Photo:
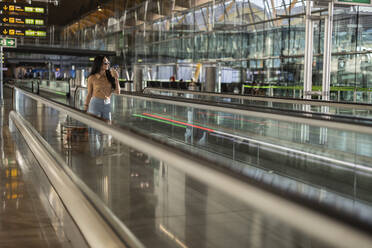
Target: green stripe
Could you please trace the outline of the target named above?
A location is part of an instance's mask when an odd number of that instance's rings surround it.
[[[68,93],[56,92],[52,92],[55,94],[66,96],[67,94]]]
[[[186,128],[186,126],[178,124],[176,124],[172,122],[159,119],[158,119],[151,117],[146,116],[137,114],[133,114],[132,116],[134,116],[148,119],[164,123],[173,125],[174,126],[185,128]]]

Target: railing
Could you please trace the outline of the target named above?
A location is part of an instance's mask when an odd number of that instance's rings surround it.
[[[184,94],[200,96],[209,96],[225,98],[237,99],[242,100],[261,101],[277,103],[303,104],[305,104],[316,106],[324,106],[344,108],[361,109],[372,110],[372,104],[358,103],[350,102],[328,101],[313,100],[293,98],[282,98],[274,97],[256,96],[242,95],[221,93],[189,91],[185,90],[168,89],[154,88],[148,87],[143,90],[143,94],[150,94],[155,92],[160,93],[167,93],[165,92]]]
[[[319,100],[322,94],[322,86],[313,86],[311,92],[304,92],[303,86],[282,86],[273,84],[261,86],[255,85],[244,84],[242,87],[242,92],[248,92],[256,94],[265,96],[266,95],[271,97],[276,96],[283,96],[281,91],[286,91],[293,92],[292,95],[293,99],[296,96],[300,97],[306,94],[318,96]],[[341,102],[359,103],[363,103],[372,104],[372,87],[367,88],[350,86],[331,86],[330,89],[329,96],[331,100]],[[348,95],[350,100],[341,100],[343,94]],[[279,90],[279,93],[275,92]]]
[[[115,218],[97,198],[92,191],[78,179],[68,167],[60,156],[54,152],[50,146],[24,118],[13,110],[10,114],[10,118],[16,126],[26,141],[31,150],[35,155],[42,169],[46,175],[71,216],[81,232],[89,247],[95,248],[104,247],[136,247],[140,248],[144,247],[129,231],[126,227]],[[94,202],[94,207],[90,202]],[[96,207],[101,212],[97,212]]]
[[[212,122],[205,120],[210,120],[210,116],[216,116],[222,112],[210,111],[216,107],[194,103],[194,105],[184,102],[136,96],[127,94],[114,95],[112,100],[114,120],[118,125],[126,125],[126,123],[118,122],[114,119],[119,119],[129,118],[119,114],[131,112],[128,115],[139,119],[146,118],[156,121],[185,125],[185,139],[179,135],[180,130],[174,131],[171,127],[165,134],[150,125],[143,130],[136,128],[136,130],[154,136],[155,139],[159,139],[159,135],[163,135],[173,142],[182,143],[183,150],[191,151],[199,156],[208,158],[214,157],[217,163],[222,164],[234,171],[238,171],[251,178],[253,170],[261,178],[276,178],[282,182],[274,184],[277,188],[285,189],[290,184],[304,183],[318,193],[318,187],[329,190],[328,197],[321,197],[319,193],[312,195],[312,199],[321,200],[322,204],[334,206],[334,202],[328,200],[334,197],[342,199],[343,210],[359,217],[363,216],[365,212],[370,211],[372,202],[364,195],[368,187],[364,182],[368,182],[372,175],[371,161],[372,154],[364,152],[370,148],[368,138],[372,131],[370,127],[363,131],[366,135],[359,136],[358,132],[362,126],[339,123],[332,121],[341,131],[336,130],[324,121],[318,122],[329,128],[315,127],[312,119],[302,118],[303,123],[298,126],[288,127],[291,132],[301,132],[301,140],[290,134],[291,140],[283,136],[270,135],[271,130],[266,130],[267,134],[263,135],[254,134],[258,126],[260,134],[265,127],[266,121],[254,119],[245,120],[239,115],[229,115],[227,120],[235,122],[227,125],[221,119],[217,126]],[[191,123],[188,119],[180,122],[179,116],[171,116],[165,119],[164,112],[171,115],[176,113],[176,110],[186,109],[187,116],[207,110],[208,118],[194,118]],[[83,110],[87,89],[81,87],[76,89],[75,100],[75,108]],[[218,138],[229,141],[223,149],[212,150],[217,146],[209,147],[207,142],[202,146],[198,143]],[[192,137],[193,127],[202,131],[204,137],[186,143],[186,136]],[[345,144],[357,144],[361,151],[352,149],[339,149],[335,144],[342,142],[341,147]],[[319,132],[319,143],[314,143],[304,140],[312,134],[313,138],[315,132]],[[293,180],[293,174],[290,170],[296,171],[300,166],[303,174]],[[260,161],[275,158],[275,168]],[[308,197],[305,191],[292,189],[292,192]],[[314,177],[327,177],[327,182],[319,183]],[[250,114],[246,114],[244,110],[240,110],[240,115],[254,117]],[[274,129],[274,133],[287,133],[287,131]],[[335,187],[339,182],[341,175],[343,187]],[[252,122],[258,125],[242,125],[242,121],[246,123]],[[230,108],[219,108],[226,113],[230,112]],[[268,175],[265,171],[268,167],[273,172]],[[350,204],[351,201],[358,201],[362,204]],[[137,108],[142,105],[147,106],[145,109]],[[344,131],[343,128],[355,131],[351,132]],[[302,129],[297,131],[291,131],[298,127]],[[338,136],[344,137],[342,141],[338,140]],[[372,221],[372,216],[368,216],[369,221]],[[285,126],[287,122],[277,126]],[[199,106],[193,108],[185,106]],[[159,115],[155,114],[160,109]],[[144,112],[153,114],[142,114]]]
[[[45,173],[73,219],[90,247],[128,247],[143,248],[143,245],[129,230],[103,203],[92,190],[83,183],[73,172],[67,165],[64,160],[43,138],[21,115],[12,110],[10,117],[22,134],[30,148],[35,155]],[[7,85],[16,92],[30,96],[35,99],[43,99],[35,95],[28,95],[29,93],[12,85]],[[13,102],[17,98],[13,96]]]
[[[187,105],[191,107],[200,108],[213,111],[248,116],[260,118],[264,118],[273,119],[279,121],[289,122],[296,123],[312,125],[317,126],[337,129],[349,131],[353,131],[358,130],[358,132],[364,132],[362,133],[372,134],[372,127],[368,126],[363,126],[346,123],[342,123],[329,120],[324,120],[312,119],[310,115],[309,118],[305,117],[287,115],[287,116],[281,114],[260,112],[241,109],[235,109],[226,107],[207,105],[200,103],[194,103],[188,102]],[[171,103],[178,106],[185,106],[185,102],[181,100],[159,99],[154,100],[160,103]],[[149,99],[146,95],[127,95],[130,97],[144,100]]]
[[[32,92],[39,94],[40,91],[42,91],[59,95],[61,95],[69,97],[71,93],[70,85],[69,82],[65,81],[57,80],[50,80],[30,79],[16,79],[15,81],[15,85],[22,88],[22,87],[26,88],[31,89]]]
[[[38,94],[39,94],[39,89],[40,91],[39,84],[39,80],[35,79],[17,79],[16,81],[15,79],[15,84],[20,87],[26,88],[31,90],[31,92]]]
[[[303,231],[323,240],[337,238],[331,234],[332,237],[328,236],[330,230],[337,230],[333,227],[329,227],[332,229],[322,230],[328,234],[318,233],[317,229],[314,234],[309,226],[305,227],[297,226],[306,223],[310,223],[307,217],[303,220],[298,208],[292,209],[292,205],[287,209],[288,203],[280,203],[280,209],[274,211],[267,206],[273,206],[275,200],[280,200],[275,196],[271,195],[247,184],[211,169],[212,165],[205,161],[201,161],[175,149],[170,155],[169,150],[172,149],[167,146],[148,139],[141,136],[137,136],[129,131],[110,126],[100,126],[94,122],[94,127],[117,138],[119,141],[132,147],[140,147],[146,153],[163,161],[167,164],[171,165],[209,185],[217,188],[229,194],[241,199],[248,204],[263,211],[267,214],[273,214],[281,220],[291,224]],[[196,104],[178,102],[155,99],[154,101],[158,103],[172,102],[173,105],[203,108],[216,110],[216,107],[203,106]],[[146,97],[134,96],[126,96],[135,100],[139,99],[145,101]],[[372,134],[372,129],[369,127],[367,133]],[[344,232],[337,228],[338,235]],[[350,244],[346,245],[341,242],[336,245],[347,246]],[[218,108],[217,111],[226,111],[226,109]],[[270,147],[276,149],[281,148],[277,145],[276,147]],[[317,155],[306,154],[306,155],[313,156],[317,157]],[[284,116],[282,120],[289,120]],[[299,217],[294,223],[291,221]],[[78,120],[83,122],[81,116]],[[334,240],[330,242],[337,242],[340,240]],[[238,113],[232,110],[227,110],[236,113]],[[316,221],[320,221],[319,216]],[[355,131],[356,126],[352,127]],[[341,129],[347,126],[339,127]],[[297,212],[293,214],[292,210]],[[120,96],[115,95],[115,98]],[[113,102],[117,101],[114,98]],[[328,126],[331,128],[331,124]]]
[[[347,162],[342,160],[327,152],[327,149],[321,148],[304,148],[300,149],[304,142],[300,141],[291,141],[291,146],[276,145],[272,140],[284,141],[280,135],[266,134],[264,138],[256,135],[254,139],[244,135],[244,131],[249,132],[250,126],[241,125],[241,121],[254,123],[258,125],[264,125],[267,121],[272,120],[283,122],[283,125],[290,122],[303,125],[305,129],[309,130],[309,126],[315,127],[320,129],[325,128],[332,130],[342,131],[347,133],[347,142],[358,142],[354,140],[355,132],[367,135],[372,135],[372,126],[330,120],[326,119],[322,120],[298,116],[285,115],[273,113],[265,113],[241,109],[236,109],[219,105],[208,105],[198,102],[186,102],[176,99],[170,99],[154,98],[141,95],[133,95],[128,93],[120,95],[115,94],[112,101],[113,107],[112,109],[113,113],[120,113],[120,103],[126,99],[132,99],[139,106],[139,101],[160,104],[156,107],[147,107],[150,112],[156,113],[157,108],[164,108],[169,115],[176,115],[175,107],[188,108],[192,108],[193,110],[187,109],[186,113],[198,110],[211,111],[207,113],[213,116],[219,113],[232,114],[228,120],[235,122],[226,124],[220,120],[219,126],[214,126],[213,121],[206,121],[195,117],[191,120],[203,127],[208,126],[214,128],[214,132],[226,135],[233,139],[252,142],[286,152],[290,152],[299,155],[300,154],[332,163],[345,166],[349,168],[355,166],[354,161],[356,154],[350,153],[352,161]],[[75,99],[75,108],[83,110],[87,89],[85,88],[80,88],[76,90]],[[141,109],[132,109],[134,114],[143,110]],[[252,118],[252,120],[242,120],[242,116]],[[330,143],[337,143],[331,135]],[[186,120],[182,122],[185,126],[190,121]],[[323,139],[327,139],[327,132],[325,132]],[[336,150],[339,152],[345,153],[350,151]],[[168,118],[162,118],[159,120],[164,120]],[[361,146],[365,143],[359,142]],[[178,118],[174,116],[170,119]],[[175,123],[181,123],[179,120]],[[235,126],[232,128],[228,125]],[[359,167],[364,169],[364,166]],[[366,170],[371,172],[371,169]]]

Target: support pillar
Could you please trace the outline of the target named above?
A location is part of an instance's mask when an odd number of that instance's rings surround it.
[[[248,69],[244,68],[242,70],[241,68],[240,80],[241,78],[240,92],[243,96],[244,93],[244,85],[247,80],[247,70]]]
[[[125,75],[125,77],[126,81],[124,85],[124,90],[127,91],[133,91],[131,90],[133,83],[129,83],[130,80],[131,82],[131,77],[130,77],[128,69],[127,68],[123,71],[123,75]]]
[[[308,0],[306,2],[306,14],[305,45],[304,67],[304,99],[311,99],[312,83],[312,73],[313,51],[313,23],[311,19],[311,15],[312,1]]]
[[[177,64],[173,66],[173,75],[177,81],[178,70],[178,67]]]
[[[143,90],[143,86],[142,88],[143,82],[143,69],[142,67],[138,65],[134,65],[134,70],[133,87],[133,91],[138,92]]]
[[[248,69],[244,68],[240,70],[240,80],[242,84],[246,82],[247,80],[247,70]]]
[[[323,70],[322,91],[322,100],[326,100],[328,101],[330,97],[330,83],[331,67],[331,63],[332,41],[332,34],[333,18],[333,14],[334,4],[332,0],[328,5],[328,14],[325,19],[324,41],[324,45],[323,66]]]
[[[217,66],[217,93],[221,93],[221,89],[222,77],[222,70],[221,63],[218,63]]]
[[[52,73],[53,69],[52,71],[52,63],[50,62],[48,62],[48,77],[49,83],[50,85],[50,81],[53,80]]]
[[[205,91],[210,92],[216,92],[216,67],[214,66],[210,67],[206,67],[206,76]]]

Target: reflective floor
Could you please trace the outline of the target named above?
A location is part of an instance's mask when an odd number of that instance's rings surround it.
[[[100,198],[147,247],[329,247],[328,245],[305,235],[270,216],[266,216],[244,204],[239,200],[218,191],[194,179],[166,164],[142,153],[140,148],[128,147],[117,142],[114,138],[91,129],[80,129],[73,135],[65,130],[66,122],[71,123],[68,117],[22,96],[17,94],[17,111],[28,120],[56,151],[62,156],[73,170]],[[133,115],[134,120],[142,120]]]
[[[69,243],[62,231],[56,232],[56,230],[61,230],[59,222],[50,218],[34,187],[33,174],[28,167],[20,154],[22,154],[15,145],[10,133],[8,121],[8,114],[12,107],[11,100],[11,95],[5,93],[5,104],[0,108],[1,112],[0,117],[0,151],[2,159],[0,165],[0,247],[33,247],[37,248],[42,247],[70,247]]]

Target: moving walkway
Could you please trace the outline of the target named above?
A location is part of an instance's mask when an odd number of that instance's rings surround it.
[[[24,88],[38,94],[41,92],[53,94],[58,95],[65,97],[69,97],[71,94],[71,89],[70,84],[68,81],[60,80],[55,80],[35,79],[15,79],[13,82],[17,87]]]
[[[284,116],[280,114],[268,113],[231,108],[224,105],[213,106],[176,100],[164,99],[142,96],[121,94],[113,96],[113,122],[117,125],[131,127],[137,131],[186,150],[246,175],[250,177],[258,177],[264,180],[271,180],[271,183],[278,182],[276,186],[283,189],[292,184],[297,186],[301,185],[300,189],[295,187],[291,190],[301,194],[302,187],[307,187],[314,192],[314,198],[327,204],[333,204],[334,199],[341,199],[339,207],[359,215],[370,211],[370,203],[369,190],[371,178],[371,130],[370,126],[338,122],[331,120],[319,120],[297,116]],[[328,197],[322,197],[323,187],[327,189]],[[78,101],[76,107],[82,108],[83,101]],[[354,204],[357,199],[358,204]]]
[[[331,127],[332,122],[320,121],[305,124],[298,118],[291,117],[281,120],[275,115],[244,113],[225,108],[208,106],[133,95],[115,95],[112,100],[114,125],[108,126],[104,123],[65,106],[15,88],[15,106],[21,122],[30,123],[28,127],[36,136],[39,132],[39,140],[58,161],[71,170],[70,177],[79,180],[94,192],[86,195],[97,195],[99,199],[90,202],[103,202],[104,208],[119,222],[109,225],[124,228],[123,223],[144,245],[155,247],[201,246],[206,244],[219,247],[230,245],[236,247],[249,245],[294,247],[310,241],[321,247],[359,245],[370,244],[368,233],[370,229],[368,222],[368,198],[363,192],[369,181],[369,159],[368,150],[370,129],[365,126],[354,131],[357,125],[342,123]],[[66,148],[64,139],[55,135],[66,118],[72,118],[101,132],[88,133],[89,141],[69,139],[70,143],[77,142],[73,148]],[[352,151],[340,143],[338,137],[345,142],[357,142],[366,148],[360,151],[357,147]],[[349,198],[356,203],[348,210],[345,203]],[[326,198],[337,200],[332,207]],[[323,214],[331,215],[337,219],[324,218]],[[281,202],[269,202],[272,196]],[[80,109],[81,96],[75,105]],[[37,111],[45,114],[35,118]],[[314,174],[308,177],[302,170]],[[267,216],[276,216],[277,222]],[[348,237],[347,243],[339,237]],[[321,214],[314,212],[314,205]],[[21,104],[25,100],[32,104]],[[322,173],[328,173],[318,180]],[[102,148],[103,143],[109,144]]]
[[[226,94],[216,93],[169,89],[153,88],[145,88],[143,91],[144,94],[158,95],[163,96],[175,97],[183,99],[193,99],[202,101],[237,105],[241,105],[252,108],[259,108],[260,111],[269,110],[273,109],[279,111],[285,111],[289,113],[294,112],[303,112],[315,114],[319,113],[325,115],[325,114],[349,117],[372,118],[372,105],[369,104],[359,103],[326,101],[299,99],[258,96],[254,96],[231,94]]]

